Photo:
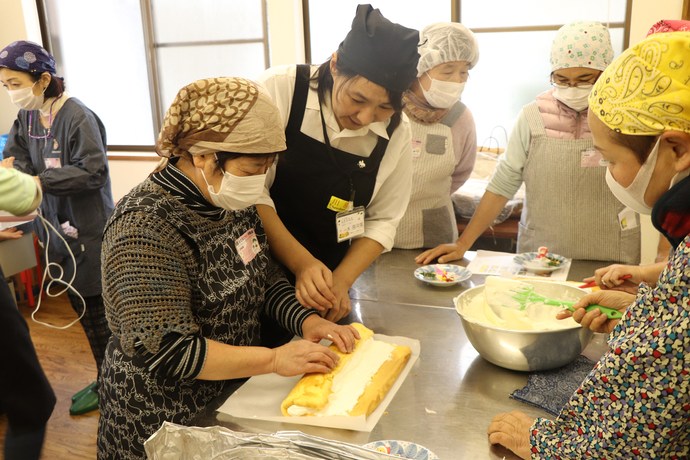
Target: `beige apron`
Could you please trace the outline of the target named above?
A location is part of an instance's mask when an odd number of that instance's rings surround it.
[[[456,164],[451,128],[465,111],[465,105],[458,101],[440,122],[432,124],[421,124],[411,120],[413,160],[413,178],[410,200],[405,214],[398,225],[394,247],[403,249],[432,248],[445,243],[452,243],[456,241],[458,233],[453,204],[450,197],[452,177]]]
[[[517,251],[521,253],[537,251],[540,246],[546,246],[550,252],[574,259],[607,261],[628,264],[640,264],[640,222],[638,214],[634,214],[635,223],[629,222],[628,229],[622,230],[619,215],[626,207],[616,199],[605,183],[605,166],[582,167],[582,152],[593,147],[593,139],[569,140],[547,138],[545,128],[536,101],[525,107],[524,111],[530,127],[532,140],[522,176],[526,186],[526,195],[519,228]]]

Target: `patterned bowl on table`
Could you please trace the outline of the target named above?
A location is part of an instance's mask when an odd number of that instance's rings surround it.
[[[424,447],[410,442],[394,440],[384,440],[382,441],[377,441],[366,444],[363,447],[385,453],[398,456],[404,458],[416,460],[439,460],[439,457]]]
[[[521,266],[530,271],[537,273],[549,273],[562,268],[566,266],[569,261],[568,259],[560,255],[547,252],[546,257],[556,264],[552,266],[540,266],[536,264],[538,253],[536,252],[529,252],[516,255],[513,259],[513,262]]]
[[[440,287],[450,286],[467,280],[472,277],[472,272],[461,266],[450,264],[433,264],[417,268],[414,272],[414,276],[420,280],[435,286],[442,286]],[[439,270],[449,276],[451,280],[445,280],[438,274]]]

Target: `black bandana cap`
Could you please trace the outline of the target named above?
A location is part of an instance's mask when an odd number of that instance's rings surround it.
[[[56,76],[56,64],[53,56],[38,44],[28,41],[23,40],[13,42],[3,49],[0,53],[0,67],[4,67],[15,71],[39,74],[46,72],[52,76]]]
[[[374,9],[370,4],[358,5],[355,17],[350,31],[339,47],[337,52],[339,61],[357,74],[390,91],[405,92],[417,76],[417,65],[420,56],[417,50],[419,42],[419,32],[391,22],[384,17],[378,9]]]
[[[690,175],[673,186],[660,197],[654,205],[652,211],[651,219],[654,226],[662,235],[668,239],[675,250],[690,233]]]

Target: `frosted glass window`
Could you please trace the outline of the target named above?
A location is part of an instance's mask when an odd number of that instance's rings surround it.
[[[252,38],[262,40],[264,35],[263,28],[262,0],[151,0],[155,42],[160,43],[170,43],[248,39]]]
[[[502,129],[493,129],[498,126],[504,127],[509,136],[515,120],[523,106],[535,100],[537,95],[551,88],[549,54],[555,31],[540,31],[538,32],[509,32],[476,34],[480,48],[480,60],[476,67],[470,71],[470,77],[462,96],[462,100],[472,112],[476,125],[478,144],[496,148],[496,143],[489,144],[489,136],[493,130],[501,148],[505,148],[506,142]],[[610,29],[615,56],[619,55],[623,50],[623,28]]]
[[[212,45],[181,47],[166,47],[158,48],[157,52],[159,71],[161,102],[164,113],[172,102],[179,89],[198,79],[225,76],[241,77],[253,80],[265,69],[263,43],[250,43],[248,44]]]
[[[364,3],[360,0],[309,0],[309,7],[311,61],[315,64],[319,64],[325,61],[338,47],[349,31],[356,12],[357,4]],[[409,28],[420,30],[425,26],[432,23],[451,20],[451,0],[427,0],[422,3],[418,0],[379,0],[371,4],[376,8],[389,20]]]
[[[565,24],[574,20],[596,20],[605,24],[626,21],[626,0],[517,0],[461,0],[460,4],[461,12],[461,22],[470,29],[479,28],[514,27]]]
[[[106,128],[109,145],[151,145],[155,142],[141,12],[140,0],[45,0],[53,50],[58,66],[58,75],[64,77],[69,93],[83,102],[99,116]]]

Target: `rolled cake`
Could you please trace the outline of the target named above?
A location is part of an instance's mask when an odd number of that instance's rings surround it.
[[[373,331],[358,323],[352,323],[360,335],[360,339],[356,341],[355,350],[350,354],[340,352],[334,344],[328,347],[340,356],[340,361],[332,371],[326,374],[317,373],[305,374],[281,405],[281,410],[284,416],[355,416],[371,414],[383,399],[401,372],[411,355],[410,347],[391,344],[373,339]]]

